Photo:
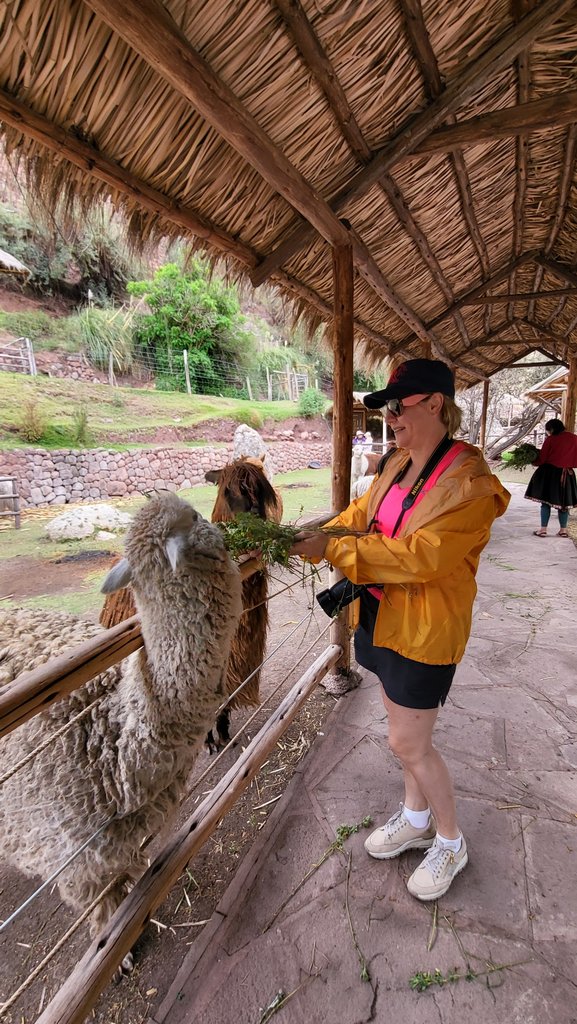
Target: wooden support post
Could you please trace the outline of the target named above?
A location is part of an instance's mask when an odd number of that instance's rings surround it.
[[[272,401],[272,378],[268,367],[265,367],[266,371],[267,383],[267,390],[268,402]]]
[[[229,770],[176,834],[172,836],[100,934],[91,944],[68,978],[38,1019],[36,1024],[82,1024],[117,966],[136,941],[156,909],[188,863],[215,829],[223,816],[248,786],[321,679],[336,661],[340,652],[338,647],[329,646],[294,685],[276,710]]]
[[[251,402],[253,399],[252,389],[250,379],[248,375],[246,377],[246,382],[248,397]]]
[[[186,387],[188,395],[192,394],[190,379],[189,368],[188,353],[187,349],[183,349],[183,357]]]
[[[575,431],[576,422],[577,400],[577,355],[569,359],[569,371],[563,421],[567,430]]]
[[[333,332],[334,369],[333,438],[332,479],[332,507],[339,510],[346,508],[350,501],[350,485],[352,448],[353,364],[353,340],[354,288],[352,247],[348,246],[333,247],[333,269],[334,309]],[[340,614],[333,624],[330,636],[331,642],[343,648],[343,655],[337,666],[339,673],[348,672],[350,668],[350,645],[346,611]],[[333,570],[331,574],[331,584],[343,575]]]
[[[489,396],[489,380],[485,380],[483,384],[483,393],[480,428],[480,447],[483,453],[485,452],[487,438],[486,437],[487,419]]]

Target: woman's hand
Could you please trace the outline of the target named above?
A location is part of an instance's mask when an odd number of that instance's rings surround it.
[[[322,559],[324,555],[329,538],[323,531],[306,534],[304,530],[296,539],[289,552],[292,555],[297,555],[311,559]]]

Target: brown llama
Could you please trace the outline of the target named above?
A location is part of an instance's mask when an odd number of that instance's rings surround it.
[[[256,672],[247,685],[216,718],[215,728],[206,736],[210,752],[229,741],[230,710],[238,707],[259,705],[260,665],[263,661],[268,625],[268,575],[266,570],[259,570],[242,582],[242,602],[244,610],[232,642],[225,687],[230,695],[252,672]],[[205,476],[219,486],[211,518],[213,522],[228,522],[241,512],[251,512],[261,518],[281,522],[283,508],[281,499],[266,477],[260,460],[250,458],[237,460],[220,470],[211,471]],[[107,596],[99,617],[100,622],[106,629],[137,613],[129,586],[122,591]]]

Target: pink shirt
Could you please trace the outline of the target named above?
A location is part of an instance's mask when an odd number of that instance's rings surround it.
[[[390,538],[402,508],[402,503],[411,488],[393,484],[384,497],[377,511],[374,521],[375,531]],[[462,442],[455,442],[449,450],[440,461],[421,489],[410,509],[405,512],[402,522],[406,520],[428,491],[434,486],[441,475],[451,464],[459,453],[466,449],[466,445]],[[380,599],[383,593],[380,589],[369,587],[369,592]]]

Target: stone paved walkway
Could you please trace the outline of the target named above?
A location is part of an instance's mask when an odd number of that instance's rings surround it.
[[[577,691],[575,646],[577,610],[577,552],[570,539],[532,537],[539,508],[523,500],[523,486],[514,484],[511,509],[497,525],[482,562],[472,638],[437,729],[437,740],[455,778],[461,826],[468,840],[471,862],[439,904],[434,928],[434,905],[419,904],[406,892],[405,881],[420,859],[416,851],[389,862],[372,861],[364,852],[362,831],[345,841],[343,853],[333,853],[278,913],[279,908],[334,839],[338,825],[356,823],[369,813],[378,824],[395,810],[401,795],[399,768],[386,747],[386,724],[379,692],[368,680],[339,702],[315,748],[307,756],[211,920],[190,951],[168,995],[149,1024],[262,1024],[263,1012],[279,992],[295,993],[272,1018],[277,1024],[358,1024],[370,1020],[403,1024],[469,1024],[473,1016],[484,1024],[577,1024]],[[520,964],[471,981],[460,980],[419,993],[411,990],[408,980],[419,971],[486,971],[491,964]],[[359,948],[366,961],[370,980],[364,982],[347,915],[347,904]]]

